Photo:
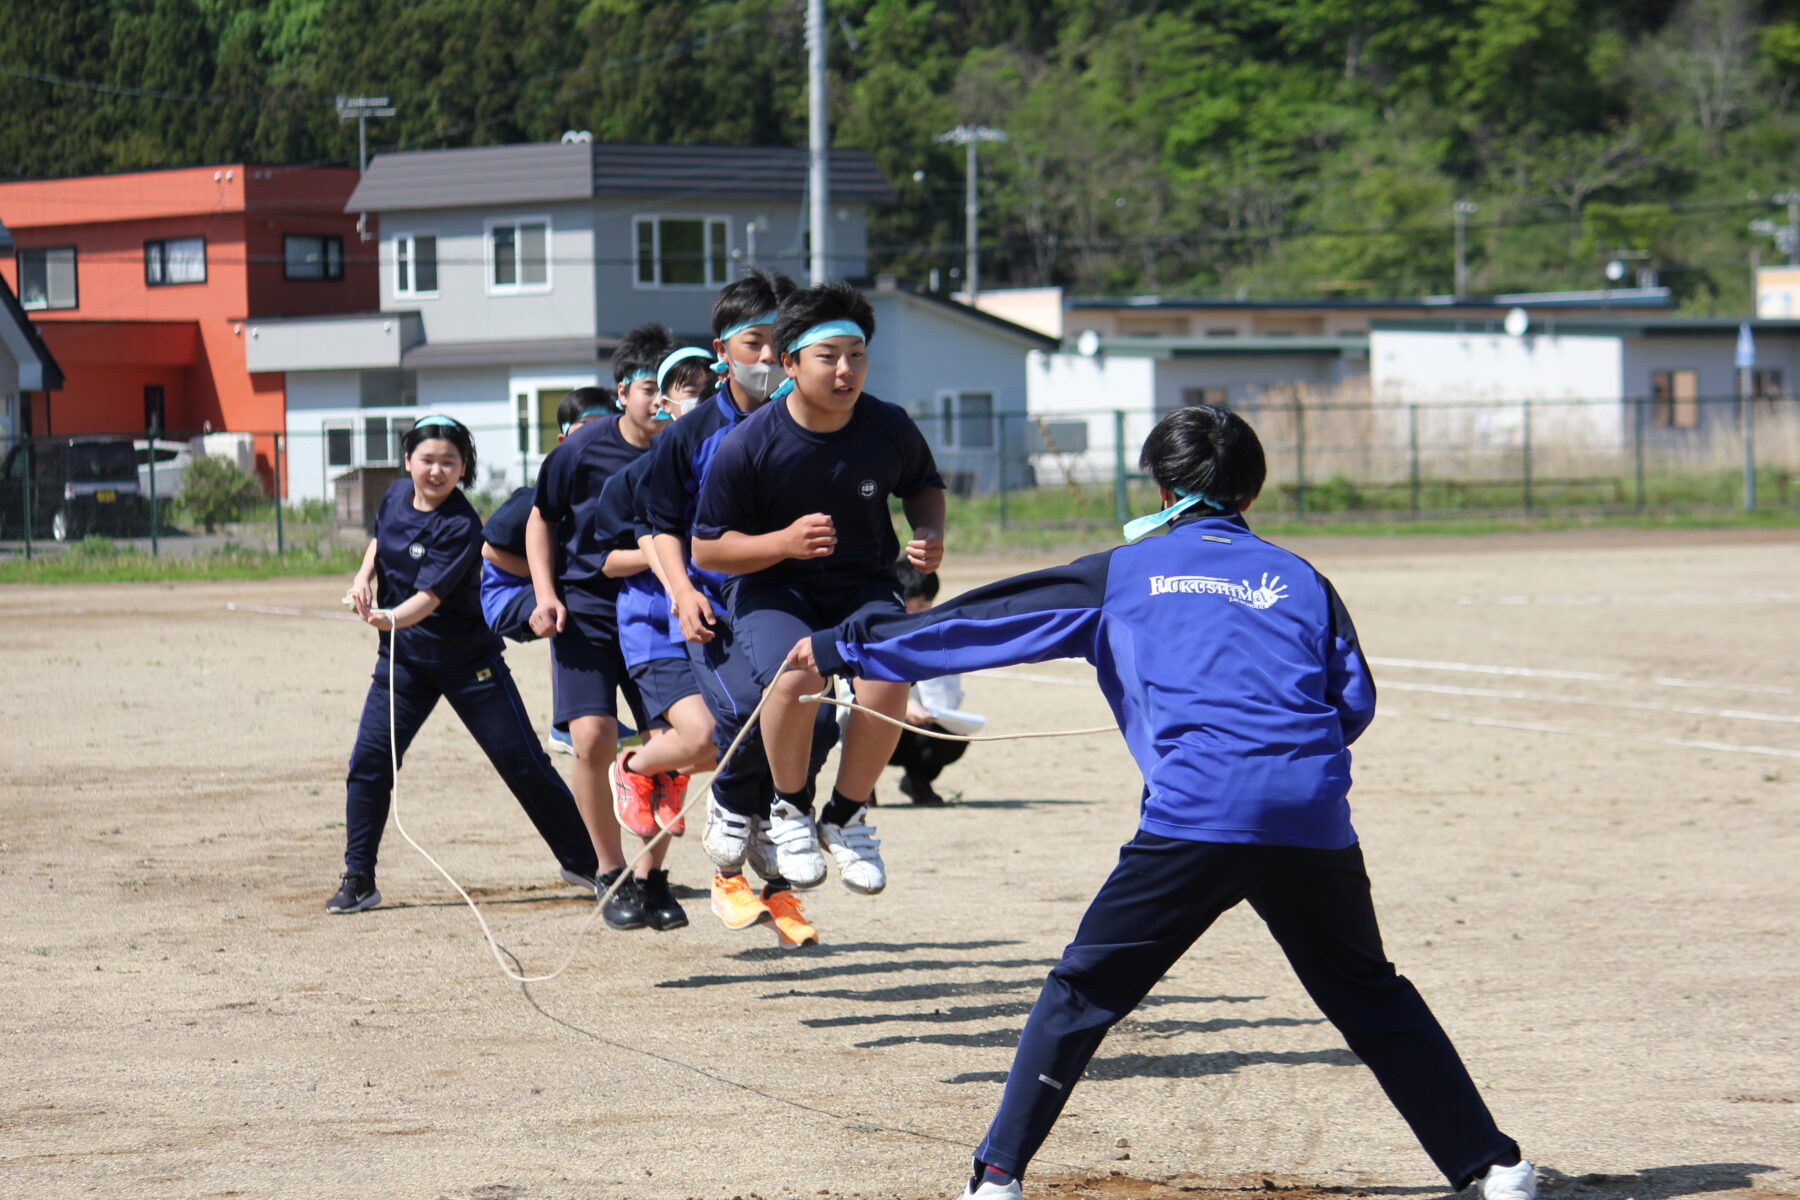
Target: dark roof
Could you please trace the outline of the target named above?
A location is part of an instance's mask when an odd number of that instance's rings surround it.
[[[49,350],[40,333],[5,280],[0,277],[0,312],[4,312],[6,318],[15,322],[39,359],[42,367],[44,390],[49,391],[61,390],[66,382],[61,368]]]
[[[422,343],[403,351],[401,362],[403,368],[502,365],[531,365],[597,361],[611,355],[617,344],[617,338],[574,337],[557,339]]]
[[[805,192],[809,161],[806,149],[783,147],[677,146],[592,143],[534,143],[376,155],[346,206],[346,211],[465,207],[580,200],[609,195],[799,198]],[[833,148],[828,161],[832,202],[877,203],[892,201],[894,195],[870,154],[858,148]]]
[[[1115,309],[1138,310],[1177,309],[1216,310],[1332,310],[1345,311],[1410,310],[1426,312],[1466,309],[1579,307],[1584,309],[1609,307],[1628,310],[1668,308],[1671,296],[1667,287],[1508,294],[1460,298],[1441,296],[1417,298],[1355,299],[1333,297],[1266,299],[1236,299],[1150,295],[1127,297],[1072,297],[1065,301],[1064,309]]]

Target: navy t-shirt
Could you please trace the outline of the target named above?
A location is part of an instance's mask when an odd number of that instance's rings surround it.
[[[534,488],[520,487],[490,515],[482,530],[483,539],[498,550],[522,557],[526,555],[526,528],[534,497]]]
[[[788,559],[744,578],[762,583],[892,579],[900,548],[887,505],[889,495],[906,499],[926,489],[944,487],[925,438],[906,411],[864,392],[844,428],[827,434],[809,431],[792,419],[786,398],[764,404],[721,441],[702,481],[693,537],[714,540],[729,530],[754,535],[779,531],[807,514],[824,513],[832,518],[838,540],[832,555],[816,559]]]
[[[636,494],[640,521],[652,532],[680,537],[686,550],[693,527],[701,484],[720,442],[748,417],[732,401],[728,385],[723,383],[715,393],[657,437],[653,444],[651,464]],[[715,601],[722,599],[730,577],[690,567],[690,574],[698,587]]]
[[[399,631],[399,652],[404,663],[427,665],[454,663],[501,651],[501,641],[485,624],[479,599],[479,569],[482,541],[480,516],[460,489],[454,490],[435,510],[421,511],[413,507],[414,487],[410,478],[402,478],[390,486],[383,498],[377,517],[377,607],[392,610],[422,591],[431,591],[439,597],[439,607],[421,622]],[[390,633],[381,633],[381,654],[389,653]]]
[[[616,581],[606,578],[601,569],[604,553],[595,531],[595,515],[605,481],[645,452],[627,441],[620,431],[620,417],[607,416],[582,425],[545,459],[535,487],[534,505],[553,528],[558,549],[556,569],[559,592],[566,606],[587,617],[610,620],[613,616]]]

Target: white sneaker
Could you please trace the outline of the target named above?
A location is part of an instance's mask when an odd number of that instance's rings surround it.
[[[867,809],[862,807],[852,818],[841,825],[821,823],[819,829],[821,841],[832,852],[843,884],[852,891],[871,895],[883,891],[886,882],[885,870],[874,828],[866,823]]]
[[[978,1187],[965,1187],[962,1200],[1021,1200],[1021,1183],[1017,1178],[1003,1185],[984,1179]]]
[[[768,820],[759,817],[751,819],[751,832],[744,862],[761,878],[766,882],[780,877],[778,868],[776,847],[770,837],[770,825]]]
[[[768,835],[776,850],[776,865],[779,873],[797,889],[808,889],[818,886],[826,876],[826,864],[818,842],[818,831],[812,814],[801,810],[786,801],[777,799],[771,807]]]
[[[707,802],[707,818],[702,840],[702,847],[717,866],[735,869],[744,863],[751,831],[751,819],[724,809],[710,793]]]
[[[1518,1164],[1508,1167],[1493,1165],[1476,1180],[1482,1200],[1534,1200],[1537,1193],[1537,1180],[1534,1166],[1531,1162],[1522,1159]]]

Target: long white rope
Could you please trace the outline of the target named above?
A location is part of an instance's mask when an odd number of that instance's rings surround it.
[[[497,941],[481,909],[456,878],[406,830],[401,814],[397,730],[397,704],[393,677],[398,664],[398,639],[392,610],[370,608],[370,614],[385,617],[391,627],[389,641],[388,715],[391,770],[390,805],[395,826],[404,839],[447,881],[474,914],[498,968],[506,979],[523,984],[553,981],[571,965],[583,941],[608,902],[631,877],[633,867],[668,838],[675,820],[667,821],[626,866],[620,868],[614,882],[597,897],[596,906],[571,937],[569,947],[560,963],[551,971],[538,975],[523,975],[508,964],[509,953]],[[1091,735],[1116,732],[1116,725],[1063,731],[991,735],[961,735],[920,728],[856,702],[836,699],[823,692],[802,696],[801,703],[824,703],[859,711],[878,720],[927,737],[962,742],[988,742]],[[714,780],[723,771],[755,726],[781,675],[791,668],[783,664],[771,679],[757,703],[713,770]],[[683,805],[676,820],[685,820],[687,812],[712,791],[710,779],[704,789],[695,789]]]

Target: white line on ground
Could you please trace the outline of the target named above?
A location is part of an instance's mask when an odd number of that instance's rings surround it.
[[[1385,657],[1369,657],[1371,666],[1477,674],[1556,679],[1590,682],[1615,682],[1658,686],[1753,692],[1783,695],[1800,694],[1800,686],[1723,682],[1657,676],[1646,680],[1618,674],[1433,660]]]
[[[1578,705],[1590,707],[1678,713],[1692,715],[1793,724],[1800,724],[1800,715],[1771,713],[1700,706],[1663,704],[1651,701],[1607,700],[1506,689],[1470,687],[1385,680],[1377,685],[1383,690],[1394,690],[1549,703]]]
[[[1532,596],[1528,595],[1462,596],[1457,598],[1456,603],[1463,606],[1593,606],[1616,605],[1627,606],[1703,604],[1710,606],[1729,604],[1756,604],[1800,599],[1800,592],[1772,589],[1747,589],[1734,592],[1681,592],[1657,594],[1585,594]]]
[[[1695,739],[1661,737],[1650,735],[1584,729],[1548,723],[1459,716],[1446,713],[1409,713],[1389,708],[1382,711],[1384,716],[1419,717],[1431,720],[1469,725],[1632,741],[1682,748],[1701,749],[1727,753],[1740,753],[1800,759],[1800,750]]]
[[[360,621],[354,614],[329,611],[308,611],[291,607],[227,602],[225,606],[227,610],[269,615],[297,617],[308,617],[318,619]]]

